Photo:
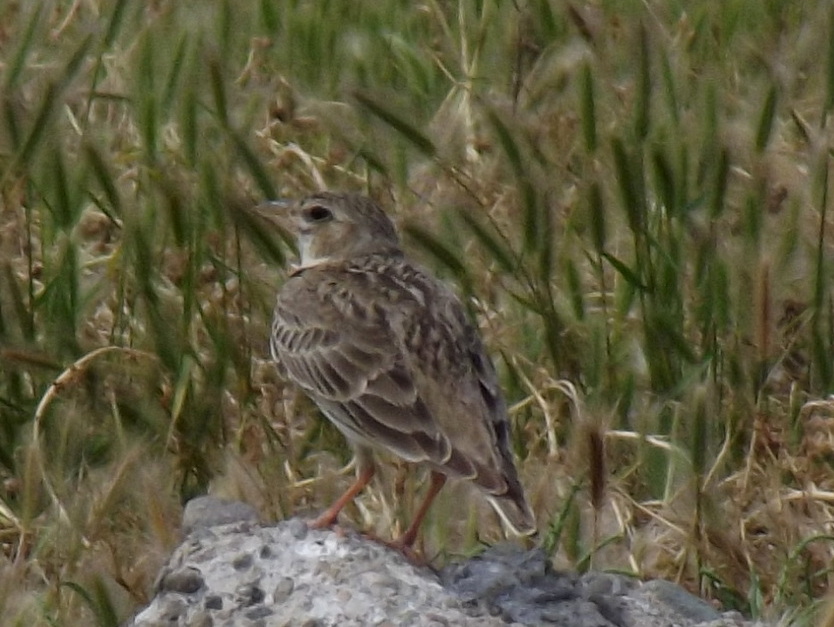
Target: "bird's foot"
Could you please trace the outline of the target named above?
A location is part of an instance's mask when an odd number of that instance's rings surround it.
[[[363,532],[362,536],[372,541],[394,550],[402,555],[413,565],[419,567],[427,566],[429,563],[423,554],[414,549],[413,544],[413,540],[410,542],[404,541],[402,536],[394,540],[386,540],[370,532]]]
[[[319,530],[322,529],[329,529],[339,527],[336,523],[338,517],[330,515],[330,513],[326,511],[321,515],[313,519],[307,520],[306,524],[309,529]]]

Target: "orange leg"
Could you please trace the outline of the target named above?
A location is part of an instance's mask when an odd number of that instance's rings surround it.
[[[396,540],[391,545],[397,548],[410,550],[416,539],[420,527],[434,499],[437,495],[444,485],[447,479],[446,475],[432,470],[430,480],[431,482],[425,497],[407,530]]]
[[[331,527],[336,522],[338,515],[343,508],[351,501],[368,485],[375,473],[375,467],[371,463],[361,470],[353,484],[326,510],[316,518],[307,523],[308,527],[315,529],[319,529]]]

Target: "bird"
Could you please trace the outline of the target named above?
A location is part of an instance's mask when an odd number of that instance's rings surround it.
[[[507,408],[493,364],[459,297],[444,283],[405,255],[393,222],[376,201],[362,194],[324,191],[294,200],[271,200],[258,205],[255,212],[295,238],[300,259],[277,294],[269,342],[271,356],[285,376],[305,393],[351,444],[356,462],[356,480],[329,508],[307,524],[314,529],[334,526],[341,510],[367,486],[376,472],[375,451],[381,450],[429,469],[429,486],[409,526],[391,545],[406,550],[412,547],[431,504],[449,478],[468,480],[480,490],[512,533],[522,537],[536,534],[536,522],[518,477],[511,450]]]

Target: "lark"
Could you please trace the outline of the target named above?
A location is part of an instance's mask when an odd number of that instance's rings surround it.
[[[294,202],[274,201],[259,205],[258,212],[296,237],[300,260],[277,295],[270,341],[271,354],[288,379],[300,387],[347,439],[355,452],[357,474],[355,482],[325,511],[309,524],[317,529],[334,525],[341,510],[370,482],[375,473],[374,450],[383,450],[430,469],[430,484],[409,528],[392,544],[407,550],[413,545],[424,517],[448,477],[468,480],[480,489],[512,532],[529,536],[537,530],[510,452],[508,414],[492,362],[458,298],[447,286],[404,255],[392,221],[372,199],[358,194],[321,192]]]

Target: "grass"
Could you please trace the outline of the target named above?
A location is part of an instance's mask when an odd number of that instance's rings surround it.
[[[757,617],[811,625],[829,586],[834,498],[831,393],[834,388],[829,178],[834,77],[834,13],[826,2],[553,2],[251,2],[56,1],[0,4],[0,549],[0,613],[4,625],[116,625],[148,599],[158,566],[177,541],[181,503],[207,491],[248,500],[270,520],[322,508],[350,478],[350,450],[304,398],[278,378],[265,353],[271,305],[291,251],[278,234],[264,232],[245,210],[265,197],[296,196],[322,187],[367,191],[392,210],[414,255],[460,288],[496,359],[512,412],[516,456],[552,559],[564,567],[607,569],[677,581],[694,592]],[[442,493],[425,530],[426,549],[443,561],[500,538],[500,529],[476,495],[462,508],[463,486]],[[405,524],[420,495],[422,476],[393,461],[347,516],[388,537]]]

